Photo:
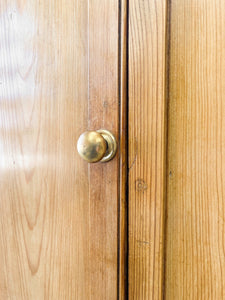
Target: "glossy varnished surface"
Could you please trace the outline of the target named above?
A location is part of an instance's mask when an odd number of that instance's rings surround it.
[[[2,1],[0,5],[0,184],[0,299],[117,299],[117,235],[118,167],[117,158],[106,164],[97,164],[91,167],[79,157],[76,151],[76,142],[80,134],[88,129],[108,128],[117,136],[118,120],[118,1],[46,1]]]
[[[166,22],[166,1],[153,1],[149,0],[143,1],[129,0],[129,7],[129,120],[129,233],[129,299],[161,299],[163,288],[163,242],[164,196],[165,188],[164,184],[165,160],[165,117],[166,113],[165,96]]]
[[[224,76],[225,66],[225,4],[223,0],[212,1],[202,0],[197,1],[171,0],[171,6],[170,53],[169,88],[168,169],[167,175],[168,181],[168,198],[167,209],[168,213],[167,226],[165,299],[225,299],[225,222],[225,195],[224,191],[225,185],[225,84]]]

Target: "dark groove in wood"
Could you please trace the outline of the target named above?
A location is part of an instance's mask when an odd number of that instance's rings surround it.
[[[166,127],[165,134],[165,144],[166,142],[165,151],[165,186],[164,191],[165,189],[164,200],[164,242],[163,267],[163,271],[162,284],[163,292],[162,296],[164,300],[165,298],[166,284],[166,248],[167,242],[166,244],[167,230],[167,189],[169,177],[168,162],[168,144],[169,128],[168,123],[169,125],[169,97],[170,83],[169,79],[170,65],[170,50],[171,24],[170,19],[171,21],[171,1],[173,0],[167,0],[167,12],[166,37],[165,41],[166,45],[166,49],[165,56],[166,67],[165,72],[166,72],[165,77],[165,96],[166,102],[165,100],[166,110],[166,117],[165,124],[166,122],[165,129]]]

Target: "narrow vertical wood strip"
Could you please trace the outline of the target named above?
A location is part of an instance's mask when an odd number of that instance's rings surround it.
[[[94,262],[90,264],[89,272],[90,288],[91,286],[90,299],[117,299],[118,295],[118,290],[117,286],[118,282],[118,205],[119,201],[118,196],[119,184],[118,180],[119,166],[119,158],[118,153],[112,161],[90,165],[90,216],[89,220],[90,240],[90,254],[89,261]],[[112,132],[118,141],[119,131],[119,101],[118,60],[119,40],[118,35],[119,1],[109,0],[89,0],[89,47],[90,51],[89,68],[89,129],[93,130],[104,128]]]
[[[128,70],[127,66],[128,38],[128,28],[127,24],[128,18],[128,0],[120,0],[120,26],[119,31],[120,41],[119,70],[120,74],[119,79],[120,117],[120,176],[120,183],[119,200],[120,198],[119,207],[119,286],[118,284],[119,292],[119,299],[123,300],[127,299],[128,261],[127,263],[127,241],[128,243],[127,234],[128,227],[127,212],[127,184],[128,186],[127,177],[128,160],[127,146],[128,130],[127,117],[128,109],[127,88],[127,82]]]
[[[165,163],[165,153],[166,141],[165,137],[166,125],[165,81],[166,37],[166,0],[156,1],[141,1],[129,0],[129,82],[128,87],[129,95],[129,207],[129,299],[162,299],[163,259],[164,219]]]

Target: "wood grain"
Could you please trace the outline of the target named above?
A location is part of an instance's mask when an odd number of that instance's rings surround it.
[[[163,261],[164,201],[165,181],[165,126],[166,116],[165,93],[166,24],[166,1],[143,1],[129,0],[129,7],[129,123],[129,299],[162,299]]]
[[[120,300],[124,300],[128,298],[128,261],[127,257],[128,253],[128,199],[127,195],[128,185],[128,120],[128,93],[127,89],[128,77],[128,68],[127,64],[128,54],[128,0],[121,0],[120,3],[120,71],[119,87],[120,107],[120,138],[119,142],[120,148],[119,154],[120,158],[120,172],[119,177],[120,191],[119,222],[120,226],[119,231],[119,284],[119,294]]]
[[[225,299],[225,245],[224,241],[225,231],[225,209],[224,205],[225,197],[224,191],[225,183],[225,82],[224,78],[225,64],[225,2],[221,0],[212,1],[204,0],[195,1],[171,0],[171,7],[170,67],[169,76],[169,129],[168,152],[168,201],[166,273],[165,299]]]
[[[0,151],[1,155],[0,162],[0,299],[117,299],[118,265],[118,157],[106,164],[97,164],[90,166],[79,158],[75,148],[79,134],[88,129],[108,128],[118,137],[118,118],[119,112],[118,89],[118,1],[104,0],[74,1],[70,0],[66,2],[61,0],[45,1],[8,0],[0,2]]]

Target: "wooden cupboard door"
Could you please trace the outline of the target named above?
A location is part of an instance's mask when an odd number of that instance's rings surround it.
[[[97,129],[104,128],[112,131],[118,139],[119,113],[118,88],[118,30],[119,6],[117,0],[48,1],[4,0],[0,4],[0,187],[0,299],[117,299],[118,287],[118,209],[119,205],[118,188],[118,155],[108,163],[88,164],[79,157],[76,150],[76,142],[80,134],[88,129]]]
[[[225,66],[225,4],[223,0],[209,1],[201,0],[197,1],[172,0],[170,10],[170,52],[169,83],[168,161],[167,178],[167,195],[166,258],[165,293],[166,299],[225,299],[225,210],[224,206],[225,196],[224,192],[225,184],[225,84],[224,76]]]
[[[166,299],[170,300],[193,299],[225,299],[225,211],[224,206],[225,196],[224,192],[225,182],[225,59],[225,3],[221,0],[201,0],[141,1],[129,0],[129,83],[128,87],[129,97],[129,243],[129,299]]]

